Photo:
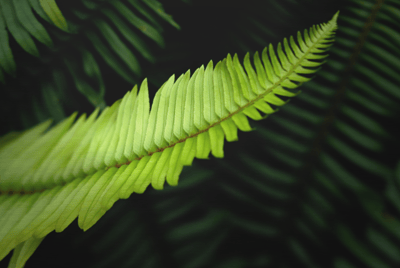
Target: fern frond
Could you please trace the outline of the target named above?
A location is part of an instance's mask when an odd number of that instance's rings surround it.
[[[394,219],[398,216],[398,209],[391,208],[398,195],[398,190],[388,182],[389,175],[393,166],[391,158],[383,155],[392,155],[397,149],[388,149],[396,146],[390,130],[398,112],[399,92],[394,85],[398,80],[398,48],[394,45],[399,35],[397,31],[398,22],[394,23],[389,14],[398,13],[399,9],[393,4],[369,1],[350,1],[340,19],[344,22],[339,35],[336,38],[336,45],[330,52],[330,60],[315,80],[305,85],[303,90],[308,93],[299,95],[299,101],[292,105],[286,106],[279,115],[272,117],[272,125],[264,131],[256,131],[266,140],[272,140],[261,153],[268,161],[266,167],[276,163],[279,171],[293,175],[296,181],[301,181],[302,187],[296,186],[296,192],[304,193],[312,188],[323,197],[318,200],[309,199],[302,193],[301,216],[295,215],[291,217],[291,222],[302,222],[302,227],[311,230],[308,236],[316,237],[320,246],[323,242],[320,238],[326,233],[339,239],[340,246],[328,250],[336,255],[344,246],[350,254],[346,259],[354,265],[359,260],[363,265],[389,267],[398,265],[399,259],[388,252],[398,252],[399,222],[394,220],[388,220],[382,213],[386,208]],[[339,214],[340,203],[347,207],[351,204],[354,211],[361,211],[358,215],[351,219],[343,219],[333,224],[329,219],[337,218],[323,203],[329,204]],[[360,223],[366,223],[365,231],[349,236],[351,232],[360,230]],[[390,198],[381,192],[385,184],[390,194]],[[314,251],[310,256],[317,260],[319,253]],[[311,248],[306,244],[308,240],[304,239],[304,248]],[[305,151],[295,150],[306,145]],[[288,147],[289,141],[295,143]]]
[[[28,108],[20,109],[21,117],[29,118],[32,123],[24,124],[23,128],[28,128],[37,122],[42,122],[41,117],[35,117],[37,111],[46,119],[50,117],[59,122],[64,108],[76,110],[72,103],[65,102],[65,96],[70,96],[65,89],[71,86],[77,89],[94,106],[103,109],[106,105],[105,98],[105,85],[100,73],[109,72],[103,68],[112,68],[115,73],[131,84],[135,84],[142,75],[143,58],[151,63],[155,62],[154,50],[151,44],[156,44],[160,47],[164,47],[163,31],[166,24],[179,28],[170,15],[166,14],[161,4],[156,1],[76,1],[71,5],[51,0],[6,0],[0,2],[0,80],[5,86],[5,93],[17,91],[21,93],[7,96],[3,99],[11,98],[18,99],[13,101],[20,103],[22,98],[27,98]],[[18,48],[12,45],[14,37],[18,45],[37,58],[33,58],[26,54],[15,55]],[[21,76],[27,74],[29,78],[15,80],[7,78],[9,74],[14,77],[17,73]],[[34,99],[45,104],[37,109],[36,104],[29,100]],[[51,105],[47,105],[50,98],[57,99]],[[28,84],[35,84],[35,88],[27,90]],[[35,15],[39,16],[49,23],[39,21]],[[63,53],[51,53],[62,49]],[[92,43],[96,52],[87,52],[92,50]],[[16,121],[13,128],[19,128]],[[28,92],[35,97],[26,96]],[[52,88],[53,92],[49,93],[48,88]],[[55,81],[49,80],[53,75]],[[52,49],[45,48],[41,43]],[[48,24],[54,24],[57,29]],[[103,59],[107,65],[102,65]],[[53,57],[57,54],[62,57]],[[42,95],[38,100],[37,95]],[[39,55],[39,51],[44,52]]]
[[[237,130],[251,131],[247,116],[256,121],[264,118],[259,111],[267,115],[276,112],[270,105],[281,106],[288,102],[278,96],[292,97],[300,93],[292,90],[310,79],[306,75],[316,73],[333,41],[338,13],[330,22],[312,27],[297,35],[297,45],[293,37],[278,45],[276,53],[272,45],[265,49],[260,56],[256,53],[252,64],[248,53],[241,65],[237,55],[229,55],[214,66],[213,62],[199,68],[190,77],[190,72],[183,74],[175,81],[174,74],[156,93],[150,110],[147,81],[143,81],[139,90],[137,86],[123,98],[104,110],[97,119],[98,109],[86,119],[84,114],[73,124],[76,113],[45,133],[48,122],[27,131],[12,139],[6,139],[6,144],[0,147],[0,214],[5,216],[0,219],[0,260],[19,244],[30,239],[42,238],[53,230],[61,232],[78,216],[78,224],[84,230],[90,228],[119,199],[127,199],[133,192],[143,193],[150,183],[156,189],[163,189],[165,180],[171,185],[177,185],[179,176],[184,166],[191,165],[194,158],[207,159],[210,153],[217,158],[223,157],[224,137],[229,141],[237,140]]]
[[[0,51],[4,52],[0,54],[0,67],[6,72],[12,76],[15,72],[15,64],[12,53],[9,47],[8,39],[8,35],[5,29],[8,29],[17,42],[25,51],[34,56],[38,57],[39,53],[31,35],[35,37],[40,42],[50,47],[53,43],[52,40],[44,27],[35,17],[32,11],[33,7],[42,17],[49,18],[58,27],[67,32],[67,24],[62,14],[54,0],[34,0],[30,1],[26,0],[5,0],[0,3],[0,36],[2,41],[0,44]]]

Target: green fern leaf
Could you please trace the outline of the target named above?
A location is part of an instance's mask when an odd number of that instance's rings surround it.
[[[16,11],[11,0],[5,0],[0,3],[0,9],[3,17],[6,23],[8,29],[19,45],[27,52],[37,57],[40,55],[35,44],[33,40],[29,34],[23,26],[18,19]]]
[[[27,0],[13,0],[14,6],[18,19],[21,23],[37,40],[50,47],[53,46],[52,40],[45,29],[41,23],[37,21]]]
[[[9,44],[8,34],[6,26],[6,22],[1,13],[0,15],[0,65],[5,72],[11,75],[15,76],[16,65]],[[3,77],[1,81],[4,83],[5,79]]]
[[[55,0],[39,0],[41,6],[52,22],[59,28],[64,31],[68,31],[68,26],[66,21],[56,3]]]
[[[54,0],[5,0],[0,2],[0,67],[5,70],[5,72],[13,76],[15,75],[16,67],[11,49],[9,43],[7,29],[23,49],[30,54],[37,57],[39,56],[39,52],[34,41],[31,36],[32,35],[40,42],[48,46],[53,46],[52,40],[44,27],[35,17],[32,11],[32,8],[44,19],[48,21],[52,20],[55,25],[64,30],[67,31],[67,25],[64,17],[63,17]],[[0,82],[5,80],[0,74]]]
[[[174,75],[164,83],[155,95],[151,109],[148,94],[147,79],[142,82],[139,91],[137,86],[123,98],[104,110],[97,119],[98,109],[93,112],[87,120],[84,114],[73,124],[76,113],[46,132],[50,122],[46,122],[22,133],[3,140],[0,149],[0,261],[14,248],[17,255],[11,261],[21,268],[42,238],[54,230],[61,232],[77,217],[80,228],[86,230],[95,224],[118,199],[127,199],[133,192],[143,193],[150,184],[156,189],[162,189],[166,179],[169,185],[177,185],[183,166],[191,165],[194,158],[207,159],[210,153],[216,157],[223,157],[224,136],[228,141],[237,140],[237,130],[251,131],[247,117],[257,120],[264,118],[259,111],[268,115],[275,112],[271,105],[281,106],[287,103],[278,96],[292,97],[299,93],[290,91],[309,79],[304,74],[315,73],[323,62],[317,61],[326,57],[326,50],[332,45],[338,12],[329,23],[312,27],[302,35],[298,33],[299,47],[291,36],[290,43],[284,39],[284,50],[278,45],[277,56],[272,45],[263,51],[260,59],[258,52],[254,56],[254,69],[247,54],[242,67],[237,55],[230,56],[214,65],[212,61],[205,67],[198,68],[191,77],[189,72],[183,74],[175,81]]]

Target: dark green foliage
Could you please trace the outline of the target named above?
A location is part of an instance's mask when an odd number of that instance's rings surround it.
[[[400,51],[399,15],[400,7],[397,1],[329,1],[304,0],[300,1],[247,1],[236,6],[230,1],[203,1],[191,0],[189,5],[176,1],[165,3],[164,7],[182,29],[179,33],[172,28],[165,31],[165,50],[158,53],[154,67],[142,69],[142,74],[161,83],[173,73],[178,74],[206,63],[211,59],[218,61],[228,53],[254,51],[270,43],[275,43],[299,30],[329,19],[340,8],[341,13],[335,46],[331,50],[329,59],[315,79],[301,86],[303,93],[265,121],[251,122],[256,131],[239,134],[240,143],[226,145],[224,159],[195,162],[193,166],[184,170],[178,187],[167,187],[163,191],[147,190],[143,195],[133,195],[127,200],[120,201],[91,229],[84,233],[73,224],[62,233],[49,235],[28,262],[27,267],[230,267],[358,267],[400,267],[400,173],[398,131],[400,92],[398,88]],[[115,90],[105,102],[111,104],[131,88],[132,84],[115,84],[124,73],[116,69],[119,75],[103,75],[106,95]],[[36,100],[28,100],[29,106],[17,108],[9,105],[6,112],[29,114],[42,95],[35,93]],[[69,77],[68,69],[55,64],[52,72],[42,70],[43,82],[56,75]],[[78,75],[92,73],[81,78],[82,83],[100,83],[95,73],[78,71]],[[62,99],[63,104],[76,101],[71,93],[78,87],[71,84]],[[1,100],[6,104],[16,92],[9,89],[16,81],[6,77],[8,94]],[[20,118],[12,117],[4,133],[20,126]],[[107,61],[98,56],[95,48],[82,46],[82,53],[93,53],[96,61]],[[72,110],[91,111],[93,107],[85,108],[85,98]],[[68,6],[63,7],[60,2],[60,7],[69,22]],[[82,60],[69,60],[74,64],[83,70]],[[29,118],[26,125],[35,125],[37,119]],[[85,11],[82,16],[90,18],[91,11]],[[74,39],[82,44],[84,37],[78,36]],[[37,86],[38,91],[47,91],[47,87]],[[14,42],[11,49],[18,49],[18,45]],[[34,83],[20,78],[24,84]],[[24,52],[19,53],[25,57],[31,57]],[[53,29],[60,36],[65,34]],[[42,113],[42,120],[49,115]]]

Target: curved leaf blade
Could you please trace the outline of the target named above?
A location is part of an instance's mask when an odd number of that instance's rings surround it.
[[[56,0],[39,0],[41,6],[50,19],[54,24],[55,25],[62,30],[68,32],[68,26],[66,21],[61,11],[58,7],[55,1]]]
[[[289,90],[283,87],[283,83],[289,79],[297,86],[307,78],[295,70],[305,62],[316,57],[315,48],[331,40],[336,28],[337,13],[330,22],[321,26],[321,32],[310,31],[310,37],[306,31],[304,41],[299,40],[302,53],[283,69],[277,55],[272,51],[263,54],[264,67],[259,66],[258,71],[263,69],[271,74],[257,79],[250,63],[245,60],[245,69],[240,63],[236,55],[220,62],[214,67],[211,62],[206,69],[200,67],[189,80],[187,74],[174,81],[174,75],[158,90],[150,110],[146,80],[137,94],[135,89],[113,105],[105,109],[96,121],[97,109],[86,121],[83,116],[73,126],[74,114],[41,136],[44,125],[31,129],[0,147],[0,156],[5,156],[0,163],[0,211],[4,217],[0,219],[0,260],[12,249],[31,238],[40,238],[53,230],[62,231],[77,217],[80,228],[87,230],[119,199],[128,198],[133,192],[143,193],[150,184],[161,190],[165,181],[175,186],[184,165],[191,165],[194,158],[208,158],[210,152],[216,157],[223,157],[223,139],[237,140],[237,128],[246,131],[251,131],[247,116],[258,121],[263,118],[257,109],[267,114],[274,113],[268,104],[281,105],[287,103],[275,96],[281,94],[291,95]],[[186,104],[182,121],[182,109],[168,109],[171,96]],[[257,88],[251,87],[264,79],[273,79]],[[219,104],[213,104],[214,96],[219,96]],[[317,52],[327,52],[328,45]],[[58,170],[52,167],[58,162]],[[291,44],[293,50],[300,48]],[[318,67],[323,62],[314,62]],[[117,149],[110,149],[110,143]],[[68,143],[73,144],[66,150]],[[127,107],[134,102],[134,107]]]

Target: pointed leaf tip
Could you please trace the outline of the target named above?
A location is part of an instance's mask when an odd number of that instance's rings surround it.
[[[332,19],[331,20],[331,21],[336,23],[337,21],[338,15],[339,17],[340,10],[338,10],[334,15]]]

